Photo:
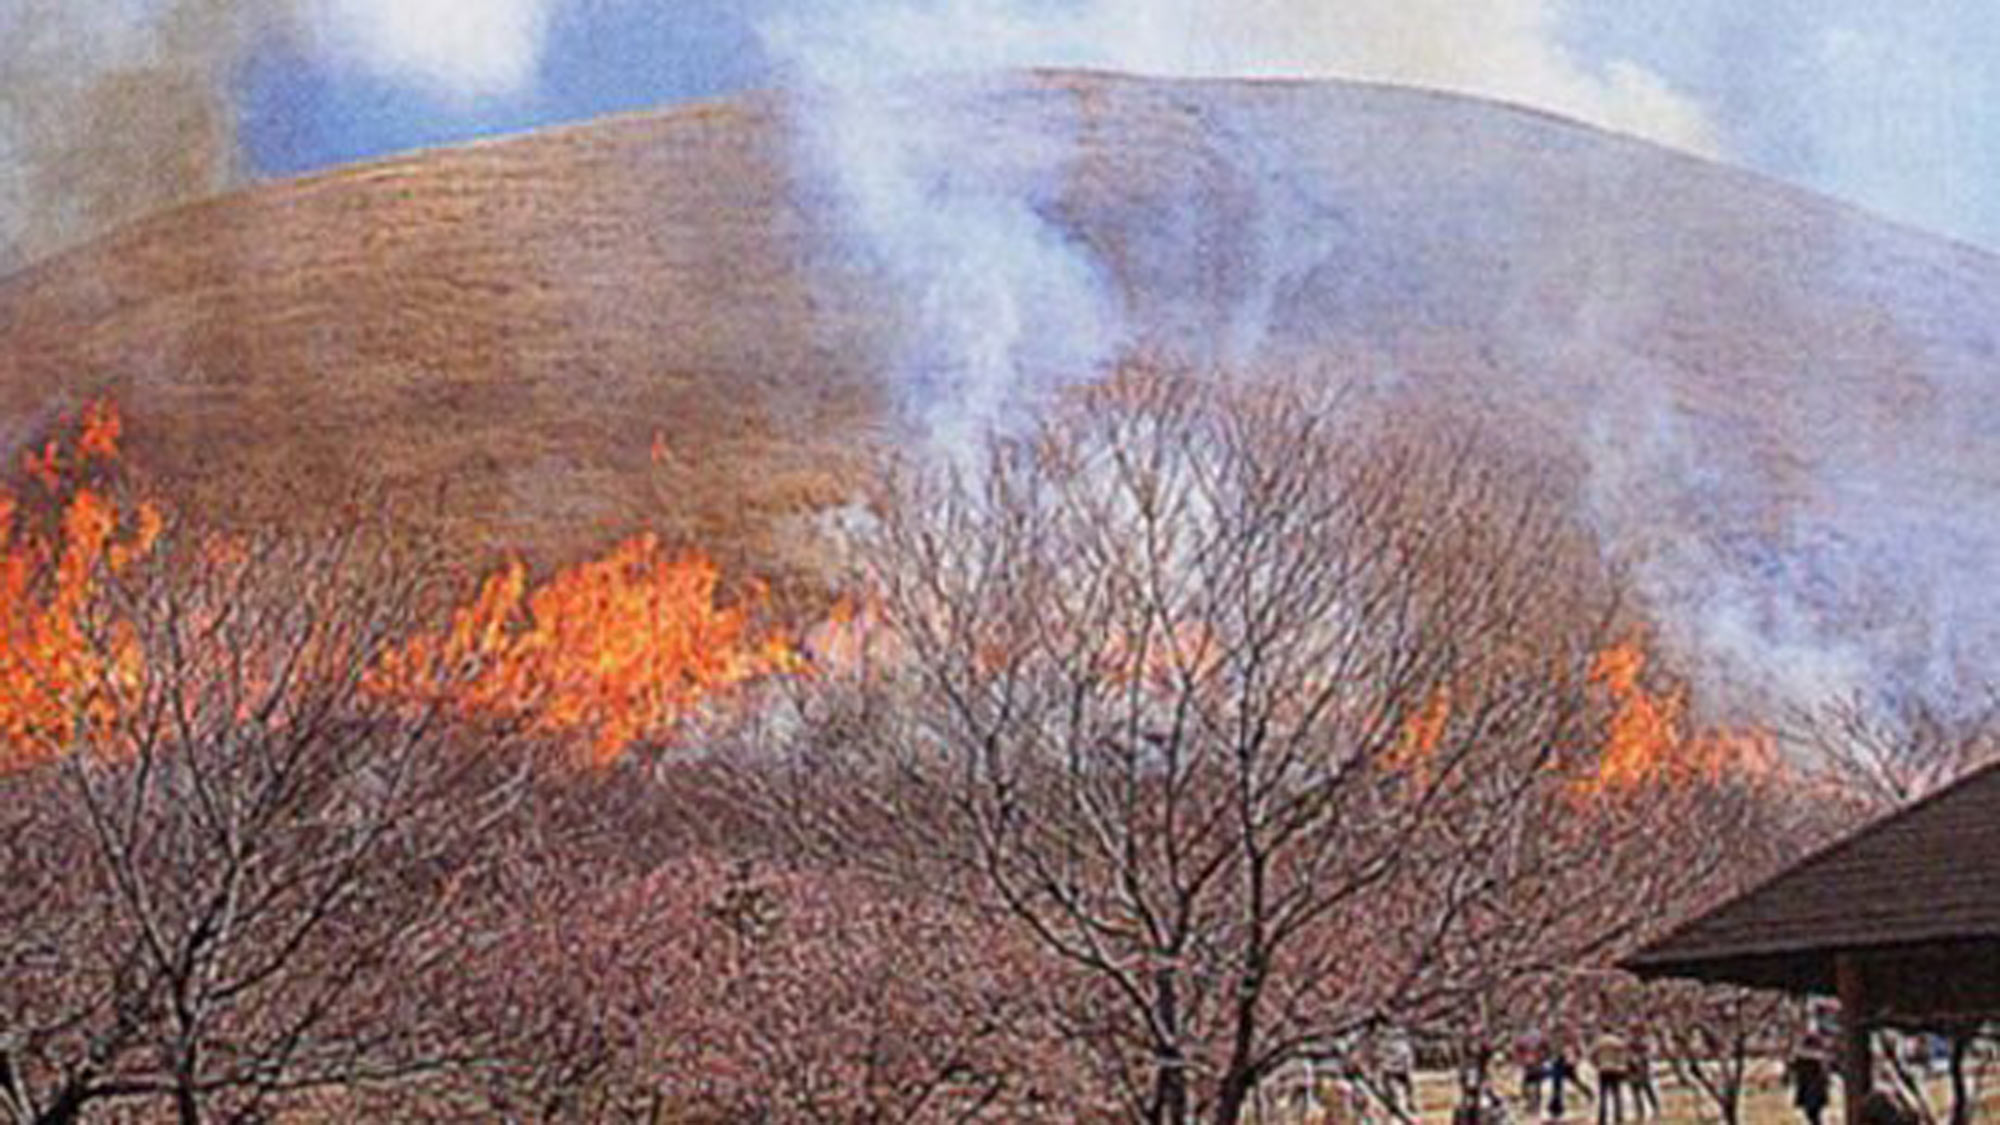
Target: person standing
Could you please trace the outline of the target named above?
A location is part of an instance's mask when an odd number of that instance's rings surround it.
[[[1397,1029],[1389,1032],[1383,1039],[1380,1046],[1381,1080],[1384,1094],[1392,1113],[1401,1116],[1414,1116],[1418,1110],[1414,1080],[1416,1062],[1414,1046],[1407,1032]]]
[[[1524,1114],[1532,1115],[1541,1104],[1541,1089],[1545,1073],[1548,1052],[1546,1042],[1540,1033],[1531,1031],[1522,1035],[1515,1043],[1515,1059],[1520,1071],[1520,1095]]]
[[[1475,1035],[1460,1040],[1455,1069],[1458,1081],[1458,1101],[1453,1113],[1454,1125],[1489,1125],[1493,1117],[1489,1109],[1494,1100],[1489,1080],[1495,1051],[1487,1040]]]
[[[1820,1125],[1830,1097],[1830,1055],[1816,1034],[1808,1033],[1801,1041],[1787,1067],[1795,1106],[1801,1113],[1808,1125]]]
[[[1590,1061],[1597,1074],[1598,1125],[1623,1125],[1624,1092],[1630,1075],[1630,1050],[1627,1041],[1615,1032],[1607,1029],[1596,1040],[1591,1049]]]
[[[1557,1043],[1552,1047],[1543,1070],[1543,1077],[1550,1090],[1550,1095],[1547,1110],[1549,1118],[1553,1120],[1563,1120],[1567,1110],[1565,1095],[1567,1087],[1573,1083],[1585,1096],[1591,1096],[1591,1089],[1584,1081],[1569,1057],[1566,1043]]]
[[[1632,1097],[1635,1119],[1642,1121],[1650,1117],[1657,1117],[1660,1112],[1660,1101],[1652,1078],[1650,1037],[1644,1021],[1634,1021],[1628,1040],[1630,1059],[1627,1081]]]

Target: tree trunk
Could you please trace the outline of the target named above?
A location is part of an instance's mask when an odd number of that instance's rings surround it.
[[[1188,1093],[1186,1087],[1185,1062],[1177,1055],[1170,1054],[1161,1056],[1157,1066],[1152,1122],[1156,1125],[1185,1125],[1188,1120]]]
[[[1178,994],[1174,968],[1162,968],[1155,972],[1155,1013],[1157,1026],[1164,1041],[1156,1050],[1156,1076],[1152,1119],[1155,1125],[1183,1125],[1190,1119],[1186,1060],[1179,1043]]]
[[[1748,1080],[1748,1039],[1739,1033],[1732,1046],[1731,1068],[1725,1076],[1724,1097],[1720,1100],[1724,1125],[1740,1125],[1743,1096]]]
[[[1241,1119],[1244,1109],[1255,1096],[1261,1073],[1252,1062],[1258,1017],[1258,1001],[1263,985],[1262,957],[1258,955],[1255,965],[1239,983],[1235,1011],[1234,1037],[1227,1070],[1220,1084],[1212,1120],[1219,1125],[1233,1125]]]
[[[192,1050],[184,1054],[176,1068],[173,1098],[178,1125],[201,1125],[202,1111],[195,1080],[197,1072]]]
[[[1213,1117],[1214,1125],[1234,1125],[1242,1119],[1243,1112],[1254,1095],[1257,1083],[1254,1075],[1238,1071],[1226,1077],[1219,1089]]]
[[[201,1125],[201,1112],[199,1100],[190,1084],[183,1080],[176,1085],[174,1097],[178,1125]]]

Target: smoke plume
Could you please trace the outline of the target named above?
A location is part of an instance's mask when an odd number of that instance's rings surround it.
[[[449,104],[516,94],[532,85],[552,15],[552,0],[303,0],[306,27],[320,50],[345,64],[421,91]]]
[[[17,6],[0,6],[0,272],[80,241],[119,221],[216,190],[235,177],[234,115],[225,87],[234,59],[262,20],[254,4],[235,0],[28,0]]]
[[[1700,112],[1643,69],[1621,62],[1591,74],[1557,44],[1548,0],[1512,0],[1473,6],[1442,0],[1008,0],[844,0],[781,2],[761,26],[767,50],[799,97],[799,142],[806,165],[821,175],[840,204],[855,253],[875,265],[906,314],[900,381],[911,418],[937,446],[948,447],[1022,409],[1056,380],[1088,376],[1126,340],[1123,317],[1101,267],[1055,218],[1061,185],[1049,182],[1044,152],[1071,142],[1062,126],[1031,136],[991,137],[986,118],[965,111],[965,96],[1000,71],[1042,67],[1094,68],[1163,76],[1342,77],[1411,83],[1525,102],[1690,150],[1715,151],[1716,136]],[[1286,270],[1276,258],[1298,258],[1300,228],[1289,224],[1250,248],[1266,297]],[[1239,359],[1263,334],[1255,294],[1244,299],[1218,350]]]
[[[1637,258],[1606,259],[1605,233],[1537,227],[1541,240],[1574,241],[1530,256],[1571,266],[1542,285],[1583,287],[1580,312],[1505,285],[1515,263],[1498,263],[1495,289],[1424,277],[1425,268],[1473,271],[1487,233],[1425,227],[1471,210],[1504,226],[1509,203],[1456,201],[1441,183],[1441,213],[1357,232],[1325,168],[1305,174],[1324,138],[1294,144],[1298,121],[1243,116],[1203,101],[1201,141],[1241,202],[1220,252],[1192,228],[1215,200],[1178,195],[1128,202],[1117,270],[1077,234],[1068,152],[1089,122],[1050,84],[995,79],[1003,67],[1091,67],[1169,75],[1337,76],[1415,83],[1526,103],[1687,150],[1715,152],[1719,137],[1698,108],[1633,64],[1588,69],[1558,46],[1545,0],[1466,5],[1427,0],[1357,0],[1325,4],[1269,0],[956,0],[926,5],[877,0],[859,5],[789,7],[765,26],[767,45],[794,82],[803,159],[827,187],[856,253],[879,269],[905,320],[899,379],[912,419],[943,449],[1032,405],[1057,379],[1086,378],[1129,343],[1158,344],[1224,365],[1310,362],[1320,324],[1393,322],[1381,305],[1410,298],[1436,316],[1439,335],[1470,334],[1497,360],[1469,360],[1492,400],[1537,401],[1599,385],[1603,398],[1563,406],[1593,522],[1632,571],[1669,644],[1707,673],[1712,693],[1751,708],[1855,693],[1964,697],[2000,649],[2000,602],[1982,578],[2000,552],[2000,523],[1971,515],[1988,503],[1984,486],[1947,490],[1928,452],[1884,448],[1854,386],[1804,370],[1784,377],[1781,416],[1797,419],[1789,465],[1757,460],[1758,434],[1690,415],[1663,389],[1686,384],[1686,371],[1659,357],[1663,293],[1700,294],[1704,282],[1679,270],[1732,268],[1686,261],[1653,239],[1631,243]],[[1897,306],[1896,286],[1921,288],[1950,268],[1887,245],[1830,245],[1794,259],[1857,316]],[[1918,354],[1908,372],[1945,418],[1991,418],[1990,371],[1953,372]],[[1984,331],[1971,320],[1880,326],[1911,341]],[[1112,278],[1133,275],[1189,286],[1186,298],[1123,291]],[[1195,260],[1222,272],[1195,280],[1175,272]],[[1033,112],[995,112],[1007,100],[1037,99]],[[1470,294],[1465,307],[1430,308],[1444,294]]]
[[[511,94],[532,80],[554,0],[0,0],[0,275],[92,237],[120,223],[223,189],[243,177],[233,83],[251,50],[280,41],[329,62],[451,102]]]

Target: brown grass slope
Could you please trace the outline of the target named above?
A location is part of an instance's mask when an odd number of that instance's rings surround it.
[[[387,483],[457,546],[573,556],[644,526],[750,557],[780,551],[785,517],[842,499],[874,407],[854,359],[817,352],[802,327],[813,321],[812,271],[782,180],[768,106],[749,103],[700,108],[416,155],[248,191],[156,217],[13,279],[0,292],[0,438],[11,449],[88,396],[109,391],[125,405],[134,460],[204,511],[232,521],[296,517],[348,497],[357,483]]]
[[[248,191],[154,218],[0,284],[0,444],[13,447],[86,396],[107,389],[125,402],[141,464],[204,509],[235,520],[302,514],[358,481],[389,481],[420,497],[446,541],[473,550],[524,549],[540,560],[579,553],[644,524],[761,568],[785,569],[809,551],[810,513],[850,493],[884,432],[895,317],[858,255],[843,249],[825,189],[792,158],[790,127],[811,124],[775,98],[747,98],[405,157]],[[1052,217],[1107,273],[1138,339],[1199,357],[1224,340],[1252,340],[1259,362],[1344,371],[1481,404],[1563,457],[1581,457],[1624,504],[1657,506],[1663,536],[1724,518],[1755,528],[1817,503],[1834,460],[1923,505],[1938,479],[1993,496],[2000,455],[1981,435],[1999,405],[2000,262],[1764,180],[1542,116],[1454,97],[1338,83],[1182,83],[1043,73],[943,97],[1011,171],[1064,185]],[[1709,473],[1761,486],[1722,497],[1702,483]],[[1694,473],[1670,487],[1650,479],[1666,463]]]

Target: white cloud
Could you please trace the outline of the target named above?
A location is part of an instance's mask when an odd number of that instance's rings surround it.
[[[554,0],[310,0],[311,27],[320,45],[336,58],[376,76],[409,86],[446,100],[463,101],[517,94],[533,87],[540,64]]]

